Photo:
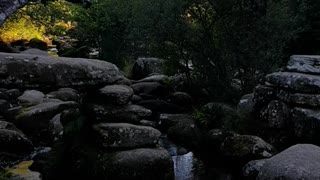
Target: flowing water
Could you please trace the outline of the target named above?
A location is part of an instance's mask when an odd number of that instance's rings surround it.
[[[214,168],[210,167],[200,159],[195,156],[193,152],[189,152],[185,149],[176,145],[169,140],[166,136],[167,135],[162,135],[160,143],[161,146],[168,150],[168,151],[172,158],[174,166],[175,179],[178,180],[234,180],[234,177],[228,171],[228,170],[221,168]]]

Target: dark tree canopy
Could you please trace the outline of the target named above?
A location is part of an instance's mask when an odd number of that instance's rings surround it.
[[[0,25],[2,25],[7,18],[12,14],[14,14],[17,10],[21,8],[29,2],[26,0],[1,0],[0,3]]]
[[[197,87],[205,88],[214,98],[228,98],[251,92],[254,87],[264,75],[280,68],[292,54],[320,54],[319,44],[320,34],[319,11],[320,3],[316,0],[205,0],[199,1],[167,0],[66,0],[73,3],[82,5],[74,13],[75,19],[71,20],[77,24],[69,35],[79,40],[79,47],[84,46],[99,50],[100,59],[112,62],[122,68],[128,63],[140,56],[151,56],[166,59],[168,72],[177,73],[186,73],[190,89]],[[0,24],[4,22],[7,17],[26,4],[28,0],[1,0],[0,5],[1,9]],[[40,2],[47,3],[55,0],[43,0]]]
[[[25,6],[28,2],[37,1],[39,0],[1,0],[0,3],[0,26],[2,25],[9,16],[13,14],[19,9]],[[89,7],[91,3],[91,1],[89,0],[68,0],[69,2],[81,4],[85,7]],[[41,0],[42,3],[46,3],[49,1],[54,1],[52,0]]]

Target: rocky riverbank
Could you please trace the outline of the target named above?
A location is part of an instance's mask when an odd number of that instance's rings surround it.
[[[61,179],[67,176],[100,179],[175,179],[174,167],[177,173],[182,170],[172,163],[178,161],[161,138],[164,134],[172,141],[183,148],[176,152],[181,155],[195,152],[208,162],[219,168],[229,169],[239,177],[267,179],[290,175],[273,173],[280,162],[296,164],[289,169],[293,174],[303,167],[308,170],[300,177],[306,177],[314,171],[307,163],[311,158],[316,164],[317,145],[296,145],[276,155],[279,150],[285,149],[296,142],[317,144],[317,97],[318,90],[317,77],[317,64],[320,58],[312,56],[292,56],[286,71],[267,75],[265,83],[257,86],[253,94],[244,96],[237,107],[215,102],[206,104],[197,114],[193,112],[194,97],[183,91],[184,75],[166,76],[162,70],[163,60],[155,58],[139,58],[134,65],[132,73],[135,80],[126,79],[115,65],[103,61],[79,58],[50,57],[45,53],[20,53],[0,53],[0,142],[1,168],[9,167],[22,160],[28,160],[14,167],[34,170],[42,174],[42,179]],[[244,134],[240,131],[245,125],[259,133]],[[30,156],[38,147],[52,147],[50,151],[41,151],[34,156]],[[29,177],[41,179],[38,174],[28,170]],[[28,178],[19,174],[17,170],[12,170],[13,177]],[[302,157],[300,152],[310,152],[308,156]],[[241,169],[246,163],[244,175],[240,175]],[[299,162],[289,157],[293,155]],[[309,177],[317,178],[316,173]],[[230,175],[219,174],[226,178]],[[241,117],[244,113],[246,118]],[[242,126],[233,130],[237,126]]]

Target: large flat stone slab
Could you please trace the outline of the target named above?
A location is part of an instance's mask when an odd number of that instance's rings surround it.
[[[291,56],[289,61],[287,67],[286,67],[288,71],[297,72],[307,73],[314,74],[320,74],[320,56],[301,55],[295,55]]]
[[[292,93],[284,90],[280,90],[277,94],[277,97],[281,100],[287,103],[296,105],[318,107],[320,106],[320,94],[312,94],[296,93]]]
[[[302,93],[320,93],[320,76],[304,74],[303,73],[287,72],[275,72],[277,73],[273,73],[266,76],[266,81],[278,87],[287,89]]]
[[[89,86],[99,86],[111,84],[123,78],[123,77],[116,66],[110,63],[104,61],[79,58],[66,58],[62,57],[56,58],[48,56],[32,55],[26,54],[0,53],[0,86],[5,87],[12,87],[28,89],[49,89],[61,87],[66,87],[83,88]]]

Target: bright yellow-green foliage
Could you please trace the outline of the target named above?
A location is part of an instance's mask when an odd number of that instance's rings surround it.
[[[1,29],[0,30],[0,38],[1,40],[6,42],[10,42],[22,39],[26,39],[29,40],[33,38],[43,39],[45,30],[45,28],[38,27],[32,23],[30,19],[26,18],[22,18],[20,19],[14,20],[10,20],[4,23]]]
[[[49,51],[48,54],[49,56],[54,57],[58,57],[60,56],[56,53]]]
[[[30,3],[8,19],[3,25],[0,29],[0,37],[3,41],[10,42],[17,40],[24,39],[29,40],[33,38],[36,38],[44,40],[49,36],[54,35],[64,35],[66,32],[74,27],[73,23],[71,21],[74,15],[74,11],[77,9],[77,5],[72,4],[63,0],[58,0],[50,2],[45,5],[41,3]]]

